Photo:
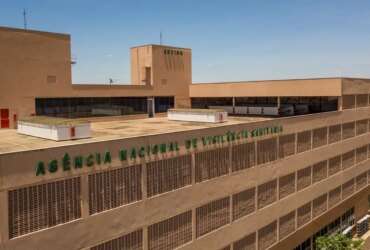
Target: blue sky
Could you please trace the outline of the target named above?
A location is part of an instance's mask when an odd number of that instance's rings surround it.
[[[77,60],[77,65],[73,66],[73,83],[89,82],[94,83],[105,83],[111,77],[121,82],[130,82],[129,47],[149,43],[159,43],[159,33],[162,29],[165,44],[193,48],[193,82],[252,80],[319,77],[343,76],[364,77],[370,78],[370,0],[214,0],[95,0],[1,0],[0,5],[0,26],[23,27],[22,9],[26,7],[28,14],[28,24],[31,29],[68,33],[72,35],[72,54]]]

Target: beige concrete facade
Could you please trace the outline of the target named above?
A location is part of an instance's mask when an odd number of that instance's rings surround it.
[[[176,249],[188,250],[293,249],[352,208],[351,220],[356,221],[366,214],[369,208],[370,182],[370,80],[342,78],[226,83],[192,84],[191,73],[191,50],[166,46],[150,45],[131,48],[131,86],[71,85],[70,37],[66,35],[4,28],[0,28],[0,60],[8,62],[0,70],[0,108],[9,108],[12,115],[24,116],[35,113],[35,97],[55,97],[174,96],[176,107],[190,107],[190,98],[205,97],[338,97],[338,111],[288,117],[233,117],[223,124],[209,124],[169,121],[164,117],[131,120],[124,117],[94,118],[92,124],[93,138],[74,141],[56,142],[20,135],[11,129],[0,130],[0,249],[13,250],[141,249],[145,250]],[[347,220],[340,220],[340,225],[347,226]]]
[[[88,190],[88,174],[141,164],[143,169],[150,162],[190,154],[193,159],[198,152],[220,148],[232,148],[242,143],[266,140],[272,136],[263,136],[257,139],[242,139],[203,147],[200,142],[197,149],[186,150],[184,142],[190,138],[224,134],[228,131],[254,130],[254,128],[278,125],[283,126],[283,132],[272,138],[281,138],[287,134],[297,134],[304,131],[313,131],[318,128],[329,127],[369,118],[370,108],[298,117],[275,119],[270,121],[250,122],[211,128],[194,129],[189,131],[167,133],[122,139],[104,140],[100,142],[84,143],[77,145],[68,145],[42,150],[31,150],[2,154],[0,164],[2,205],[7,203],[7,193],[11,190],[74,177],[81,177],[81,190]],[[190,210],[194,211],[199,207],[210,202],[262,184],[291,173],[294,173],[308,166],[364,146],[368,147],[369,132],[360,135],[322,146],[300,153],[296,153],[288,157],[278,158],[271,162],[239,171],[232,172],[232,165],[228,165],[229,173],[197,184],[194,179],[190,185],[149,198],[144,195],[142,200],[89,216],[89,200],[88,191],[81,193],[82,214],[80,219],[46,229],[10,239],[8,235],[3,235],[5,249],[22,249],[26,246],[30,249],[48,249],[51,243],[54,249],[85,249],[141,228],[145,230],[151,225]],[[228,245],[278,219],[289,211],[293,211],[308,202],[363,173],[367,173],[370,167],[366,149],[366,159],[349,168],[344,169],[282,199],[278,199],[265,207],[257,209],[253,213],[227,224],[205,235],[187,243],[180,249],[219,249],[219,246]],[[355,217],[359,218],[367,213],[367,198],[369,191],[366,177],[366,188],[361,187],[326,212],[322,213],[319,217],[297,231],[293,232],[291,236],[275,245],[273,249],[291,249],[350,206],[355,206]],[[106,151],[112,152],[112,163],[91,168],[73,169],[67,173],[60,169],[54,174],[48,173],[43,176],[35,176],[35,165],[39,160],[49,162],[53,159],[61,159],[65,153],[73,156]],[[141,159],[121,161],[117,157],[119,149],[157,144],[171,141],[179,142],[180,151]],[[2,221],[7,222],[9,215],[6,208],[2,212]],[[2,223],[2,232],[8,232],[7,223]],[[141,180],[147,180],[144,173]],[[194,161],[193,170],[197,167]],[[144,249],[148,249],[144,241]],[[231,154],[230,158],[237,157]]]

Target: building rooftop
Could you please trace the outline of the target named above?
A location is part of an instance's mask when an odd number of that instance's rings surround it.
[[[204,123],[177,121],[170,121],[165,117],[157,117],[153,118],[126,120],[102,121],[91,123],[92,134],[92,138],[67,141],[56,141],[18,134],[15,129],[8,129],[0,130],[0,136],[1,140],[0,147],[0,155],[5,154],[26,151],[36,150],[74,145],[129,138],[178,132],[195,130],[214,127],[218,127],[256,122],[274,119],[275,118],[261,117],[230,117],[227,122],[221,123]]]

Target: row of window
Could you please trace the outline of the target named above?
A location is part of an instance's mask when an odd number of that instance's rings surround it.
[[[125,115],[144,114],[148,112],[148,106],[147,97],[70,97],[66,98],[35,98],[36,115],[58,117],[67,117],[71,118],[86,117],[117,116]],[[169,109],[174,107],[174,97],[155,97],[155,112],[165,112]]]
[[[179,50],[171,49],[164,49],[164,54],[167,55],[178,55],[183,56],[183,51]]]
[[[315,246],[316,238],[326,235],[335,233],[341,231],[347,227],[354,224],[354,207],[352,207],[340,216],[319,230],[313,235],[293,249],[296,250],[308,250],[315,249]]]
[[[196,236],[198,237],[212,231],[217,228],[230,222],[229,214],[232,210],[232,220],[237,220],[275,202],[341,171],[364,161],[370,157],[370,144],[317,163],[313,165],[246,190],[233,195],[231,211],[228,197],[212,202],[197,209],[197,227]],[[81,196],[80,177],[9,191],[9,237],[12,238],[80,218],[81,214]],[[89,206],[91,214],[123,205],[142,199],[141,180],[141,165],[133,166],[89,175]],[[366,172],[345,183],[340,187],[329,192],[328,201],[323,197],[314,201],[313,215],[320,214],[327,206],[331,207],[354,193],[355,188],[360,189],[366,186],[368,182],[368,177]],[[191,177],[190,167],[181,172],[182,165],[190,166],[191,156],[181,156],[178,163],[166,164],[164,160],[148,165],[148,173],[147,184],[151,186],[150,172],[157,166],[159,171],[156,176],[160,178],[154,183],[158,183],[173,176],[184,183],[191,183]],[[297,225],[302,225],[311,219],[304,215],[305,208],[298,209],[303,215],[298,218]],[[150,190],[169,190],[178,184],[164,181],[169,185],[156,188]],[[168,167],[169,171],[167,175],[159,172]],[[156,193],[151,191],[151,196]]]
[[[370,173],[365,172],[357,177],[325,194],[320,196],[300,207],[282,216],[277,220],[258,230],[258,249],[267,249],[279,241],[283,240],[294,232],[325,212],[326,210],[335,205],[341,200],[347,198],[341,191],[347,189],[348,183],[351,183],[351,192],[355,193],[355,179],[356,181],[356,192],[367,186],[367,176],[369,176],[369,184],[370,182]],[[343,215],[325,227],[325,233],[333,233],[344,229],[355,222],[353,216],[354,212],[353,208],[344,213]],[[256,249],[257,237],[256,238],[257,232],[254,232],[233,243],[233,249],[241,250],[244,249]],[[365,176],[366,183],[364,186],[361,181],[357,183],[358,180],[364,178],[361,176]],[[321,230],[313,236],[313,240],[320,235],[317,235],[323,231]],[[305,242],[295,249],[307,249],[305,248],[300,248],[306,244]]]
[[[71,184],[69,179],[64,181],[34,186],[11,191],[9,196],[10,226],[10,234],[11,238],[78,218],[70,215],[70,208],[76,215],[80,213],[79,188]],[[368,119],[355,122],[348,123],[287,135],[232,146],[232,172],[237,171],[285,157],[317,147],[368,132]],[[142,165],[136,165],[129,167],[92,174],[88,176],[89,190],[89,207],[90,215],[137,201],[142,199]],[[147,196],[150,197],[192,184],[192,176],[191,155],[177,157],[153,162],[146,164],[147,172],[146,186]],[[348,167],[367,158],[367,146],[365,146],[304,169],[297,172],[297,186],[299,190],[330,175]],[[229,148],[216,148],[216,149],[195,153],[195,181],[200,182],[224,175],[229,174]],[[259,186],[259,198],[258,207],[261,208],[276,200],[277,194],[281,199],[293,192],[295,177],[294,173],[287,176],[281,177],[279,181],[279,191],[276,187],[277,180]],[[20,219],[34,212],[40,215],[30,216],[35,219],[28,220],[30,224],[21,226],[17,220],[28,221]],[[66,194],[65,190],[73,188],[73,198],[70,193]],[[80,179],[71,179],[74,183]],[[48,209],[46,204],[51,204]],[[51,206],[57,206],[56,210]]]
[[[148,250],[171,250],[192,241],[192,234],[194,233],[197,238],[230,223],[231,217],[234,220],[241,217],[238,210],[249,211],[244,214],[245,215],[255,210],[255,189],[250,189],[233,195],[231,204],[229,196],[215,200],[195,209],[195,219],[196,231],[192,232],[192,211],[188,211],[152,225],[148,226]],[[233,243],[233,249],[256,249],[256,244],[258,239],[258,249],[264,250],[281,240],[287,237],[298,229],[322,214],[329,208],[334,206],[353,193],[362,189],[370,183],[370,172],[366,171],[355,178],[324,194],[296,209],[282,216],[273,222],[261,228],[256,232],[252,233]],[[132,233],[120,237],[91,248],[93,250],[116,250],[127,249],[122,247],[120,249],[119,244],[130,249],[140,249],[134,247],[138,246],[142,247],[142,242],[136,241],[143,239],[137,235],[139,231],[141,235],[143,230],[139,230]],[[342,217],[338,227],[337,223],[332,223],[328,226],[331,231],[342,229],[353,222],[347,212]],[[241,207],[239,202],[244,199],[245,202]],[[228,246],[222,249],[228,249]]]
[[[359,95],[346,95],[342,96],[342,108],[345,109],[349,109],[365,107],[370,106],[370,99],[368,94],[363,94]]]

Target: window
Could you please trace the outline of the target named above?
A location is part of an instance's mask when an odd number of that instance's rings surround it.
[[[279,199],[281,199],[295,192],[295,180],[296,176],[295,173],[293,173],[279,178]]]
[[[311,219],[311,202],[308,203],[298,208],[297,213],[297,224],[298,228],[309,222]]]
[[[270,224],[262,228],[258,231],[258,245],[259,249],[267,249],[277,241],[277,221],[275,221]]]
[[[106,242],[98,245],[91,248],[91,250],[124,250],[128,249],[133,250],[142,250],[143,246],[143,233],[141,229],[134,232],[125,235],[120,237]]]
[[[177,157],[147,163],[147,189],[148,197],[180,188],[191,184],[191,155]]]
[[[277,199],[277,181],[276,179],[269,182],[262,184],[258,186],[258,207],[259,209],[264,207],[276,201]]]
[[[295,152],[295,134],[289,134],[291,135],[287,135],[281,136],[279,138],[279,158],[283,158],[294,154]]]
[[[160,222],[149,226],[148,229],[148,234],[149,250],[169,250],[174,249],[192,240],[192,214],[191,210],[181,214]]]
[[[312,147],[315,148],[322,146],[327,144],[327,127],[323,127],[325,128],[320,128],[313,130],[313,143]]]
[[[232,170],[233,172],[252,167],[256,164],[255,153],[255,145],[255,142],[245,143],[237,145],[232,146]]]
[[[233,195],[233,220],[237,220],[238,219],[254,212],[256,207],[255,200],[255,188],[250,188],[252,189],[249,189]]]
[[[74,118],[87,117],[116,116],[139,114],[143,114],[147,113],[147,97],[71,97],[69,98],[35,98],[36,115],[58,117]]]
[[[174,108],[174,97],[156,97],[154,98],[155,102],[155,111],[156,113],[160,113],[167,112],[168,109]],[[167,80],[165,79],[161,79],[164,80],[165,80],[165,84],[167,84]]]
[[[255,249],[256,247],[256,233],[251,233],[253,234],[250,234],[237,241],[233,244],[233,249],[236,250],[240,250]]]
[[[199,152],[195,154],[195,176],[196,182],[200,182],[224,175],[228,174],[229,170],[229,150],[226,146],[225,148],[219,148],[207,151]]]
[[[271,139],[266,139],[258,141],[257,142],[257,158],[258,164],[262,164],[277,160],[277,138],[269,138]]]
[[[13,238],[70,221],[77,219],[81,217],[81,196],[80,177],[79,177],[27,187],[9,191],[8,195],[9,217],[9,239]]]
[[[88,176],[89,190],[89,204],[90,214],[94,214],[103,211],[134,202],[142,199],[141,180],[141,165],[132,166],[93,174]]]
[[[303,152],[311,149],[311,131],[305,131],[297,134],[297,153]]]
[[[196,231],[197,237],[199,237],[229,223],[230,221],[230,197],[226,197],[221,199],[211,202],[196,209]]]
[[[297,176],[297,187],[298,191],[303,189],[311,185],[311,167],[307,167],[307,168],[302,169],[298,171]]]
[[[342,96],[342,105],[343,109],[351,109],[355,108],[356,103],[355,100],[355,96],[353,95],[344,95],[346,96]]]
[[[279,239],[283,239],[284,238],[290,234],[295,231],[295,211],[293,211],[279,218],[279,235],[280,235]]]

